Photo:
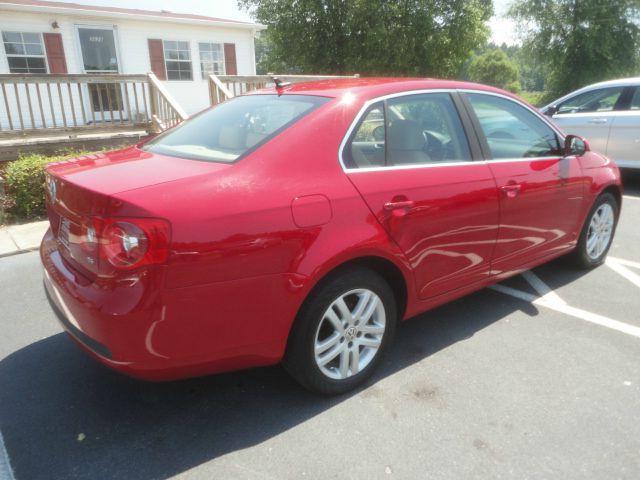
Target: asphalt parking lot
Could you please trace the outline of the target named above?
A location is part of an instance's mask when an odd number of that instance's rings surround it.
[[[388,360],[364,389],[338,398],[317,397],[302,390],[278,366],[173,383],[144,383],[115,374],[86,357],[61,331],[42,291],[40,266],[36,252],[0,259],[0,429],[15,479],[163,479],[168,478],[281,479],[286,478],[573,479],[640,479],[640,226],[640,174],[625,174],[626,190],[622,216],[608,264],[589,272],[577,271],[559,260],[501,284],[497,289],[486,289],[408,321],[400,329]],[[3,470],[0,444],[0,480],[12,473]]]

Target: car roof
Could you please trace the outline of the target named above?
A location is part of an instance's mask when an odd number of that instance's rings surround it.
[[[623,86],[640,85],[640,77],[632,77],[630,78],[617,79],[600,82],[586,86],[579,90],[585,90],[596,87],[611,86]]]
[[[600,82],[588,85],[570,92],[561,97],[559,97],[543,107],[542,110],[564,101],[578,94],[600,88],[613,87],[622,87],[640,85],[640,77],[631,77],[629,78],[617,79]]]
[[[272,87],[249,92],[253,94],[299,94],[332,97],[341,97],[347,92],[369,98],[375,98],[407,91],[447,89],[463,89],[484,91],[496,93],[516,98],[513,94],[491,86],[461,81],[424,78],[400,78],[358,77],[354,78],[324,79],[324,80],[292,84],[279,89]]]

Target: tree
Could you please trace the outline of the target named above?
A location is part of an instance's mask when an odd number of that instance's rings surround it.
[[[266,25],[271,46],[265,64],[287,68],[284,73],[390,75],[454,77],[459,74],[462,65],[473,49],[485,43],[488,37],[488,29],[485,23],[492,15],[493,9],[491,0],[263,0],[238,0],[239,6],[248,10],[257,21]]]
[[[521,29],[520,34],[525,51],[534,59],[536,64],[546,75],[545,85],[550,97],[556,97],[585,85],[599,81],[636,74],[640,63],[640,0],[520,0],[515,0],[509,10],[509,16],[515,20]]]
[[[518,80],[518,66],[514,61],[510,60],[506,53],[501,49],[494,49],[474,58],[469,66],[469,79],[476,82],[492,85],[504,89],[508,89],[517,93],[520,89],[520,84]]]

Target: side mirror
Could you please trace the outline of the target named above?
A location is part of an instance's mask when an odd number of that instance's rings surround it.
[[[545,116],[551,117],[558,112],[559,109],[557,105],[551,105],[543,112]]]
[[[588,141],[581,137],[576,135],[568,135],[565,139],[564,148],[564,152],[565,156],[581,156],[590,151],[590,147]]]

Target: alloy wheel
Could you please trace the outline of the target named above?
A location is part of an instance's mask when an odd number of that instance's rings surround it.
[[[314,350],[314,356],[316,364],[324,375],[334,380],[343,380],[359,373],[369,365],[380,349],[386,326],[386,317],[384,305],[380,297],[370,289],[354,289],[342,295],[332,302],[325,312],[319,324],[315,335]]]
[[[597,208],[591,218],[587,234],[586,245],[586,253],[590,259],[595,260],[599,258],[607,249],[612,238],[615,219],[614,211],[612,207],[609,203],[604,203]]]

